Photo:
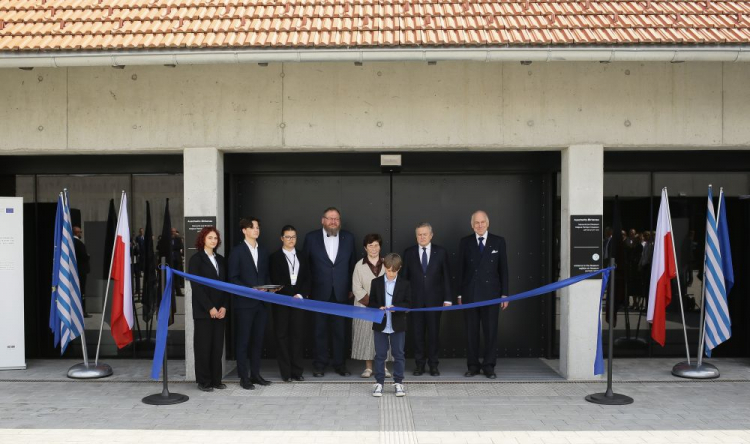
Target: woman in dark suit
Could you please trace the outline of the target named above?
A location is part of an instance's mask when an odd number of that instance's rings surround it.
[[[191,281],[192,297],[192,305],[194,324],[194,350],[196,381],[200,390],[209,392],[215,389],[225,389],[226,385],[221,382],[222,374],[222,356],[224,343],[225,320],[227,312],[228,299],[227,294],[219,290],[196,283]],[[196,245],[197,251],[189,261],[188,273],[206,278],[226,281],[226,264],[223,256],[214,252],[221,244],[220,232],[214,227],[204,227],[197,236]]]
[[[304,255],[298,253],[296,249],[297,233],[295,228],[289,224],[282,228],[281,234],[282,248],[271,255],[270,260],[270,279],[272,284],[284,286],[276,294],[282,297],[309,298],[311,287],[311,277],[309,265]],[[304,381],[302,361],[303,357],[304,323],[305,315],[303,310],[293,308],[281,305],[273,304],[274,331],[277,341],[277,356],[281,377],[285,382]]]

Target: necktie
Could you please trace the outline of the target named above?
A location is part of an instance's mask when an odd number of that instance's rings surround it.
[[[426,251],[426,247],[423,247],[422,257],[421,258],[421,262],[422,268],[424,273],[426,273],[428,262]]]
[[[485,246],[483,240],[484,242],[484,237],[479,237],[479,242],[478,247],[479,245],[480,254],[482,254]]]

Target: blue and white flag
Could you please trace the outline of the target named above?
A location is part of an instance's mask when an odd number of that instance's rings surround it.
[[[67,345],[74,339],[81,335],[84,325],[81,293],[74,247],[70,212],[62,193],[59,193],[54,236],[55,241],[53,263],[52,290],[49,326],[54,334],[55,348],[59,342],[61,346],[61,355],[65,352]]]
[[[709,358],[714,348],[731,337],[731,322],[727,302],[727,288],[725,280],[724,265],[722,259],[722,246],[717,233],[717,222],[714,211],[712,191],[709,186],[708,194],[705,253],[704,277],[705,281],[705,326],[704,331],[706,348],[705,353]],[[721,221],[726,223],[725,218]],[[726,230],[723,235],[727,235]],[[722,213],[724,209],[722,204]]]

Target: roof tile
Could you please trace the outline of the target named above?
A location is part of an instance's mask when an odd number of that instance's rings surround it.
[[[750,1],[659,1],[483,0],[0,0],[0,51],[123,49],[155,48],[250,47],[263,46],[298,47],[534,45],[641,44],[667,43],[681,44],[750,43]]]

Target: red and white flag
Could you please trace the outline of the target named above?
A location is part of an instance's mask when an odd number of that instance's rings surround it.
[[[127,200],[126,194],[123,193],[121,203],[117,230],[114,248],[114,255],[111,276],[114,281],[113,297],[110,322],[112,335],[118,348],[122,348],[133,341],[132,329],[133,323],[133,305],[131,275],[131,269],[130,232],[128,223]]]
[[[647,320],[652,324],[651,333],[652,338],[663,347],[665,343],[666,329],[666,308],[672,300],[671,280],[677,276],[673,242],[673,236],[671,228],[671,217],[669,213],[668,200],[666,187],[662,191],[661,201],[654,240],[654,246],[649,294]]]

